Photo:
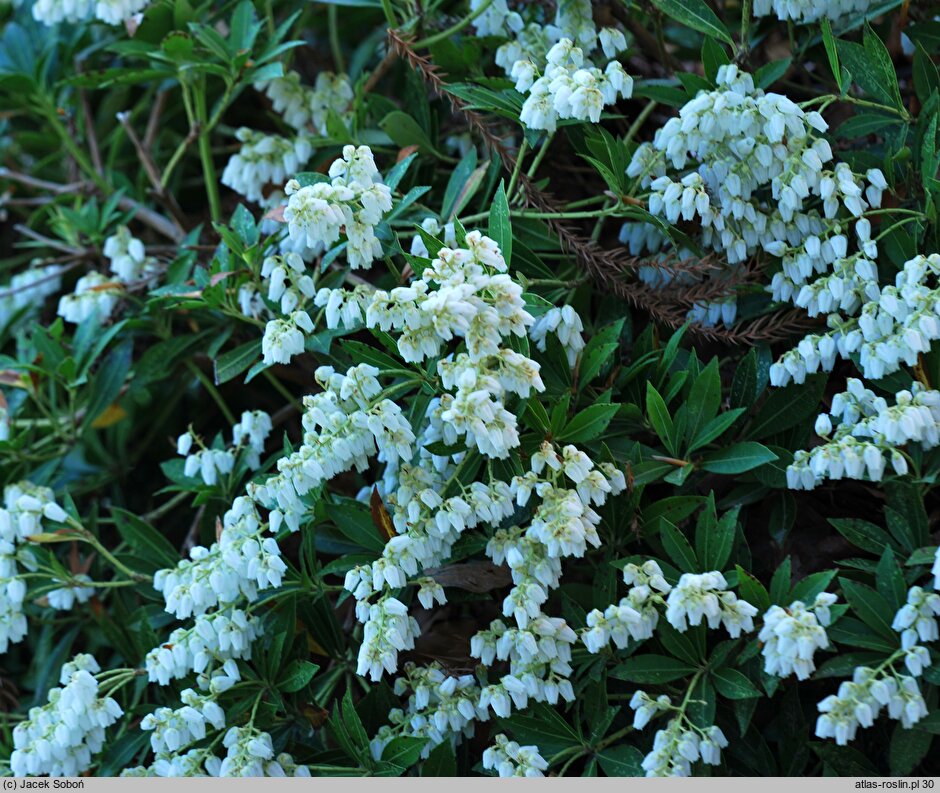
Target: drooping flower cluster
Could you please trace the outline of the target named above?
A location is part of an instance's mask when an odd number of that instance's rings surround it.
[[[809,607],[801,601],[794,601],[787,609],[774,605],[763,615],[763,626],[758,636],[759,641],[763,643],[762,654],[765,660],[764,672],[783,678],[795,674],[798,680],[805,680],[815,671],[814,654],[817,649],[826,649],[829,645],[825,629],[830,620],[829,607],[836,601],[836,596],[828,593],[821,593]]]
[[[721,762],[721,749],[727,747],[728,741],[721,729],[715,725],[705,728],[697,726],[686,716],[684,707],[673,706],[669,697],[662,695],[655,699],[642,691],[636,691],[630,702],[630,706],[635,712],[634,727],[639,730],[643,729],[651,719],[662,713],[672,712],[676,714],[668,723],[666,727],[657,731],[651,752],[644,757],[642,765],[647,777],[683,777],[691,775],[691,765],[699,761],[716,766]]]
[[[940,255],[918,256],[906,262],[896,277],[894,286],[878,287],[875,264],[869,260],[858,274],[857,283],[847,293],[845,282],[835,287],[825,285],[836,276],[816,280],[811,289],[827,294],[837,291],[843,294],[856,294],[847,313],[858,316],[830,314],[827,320],[830,331],[825,334],[808,336],[793,350],[784,355],[771,369],[771,383],[782,386],[790,381],[803,382],[806,375],[818,371],[830,371],[837,358],[856,358],[865,378],[878,379],[897,371],[904,365],[917,365],[919,355],[930,350],[932,342],[940,338],[940,290],[927,284],[940,274]],[[856,224],[856,230],[868,221],[863,219]]]
[[[781,21],[790,21],[807,24],[826,18],[834,22],[850,15],[864,13],[874,4],[872,0],[754,0],[752,11],[755,17],[774,15]]]
[[[510,11],[505,0],[496,0],[474,22],[478,35],[500,35],[511,39],[497,50],[496,61],[515,82],[516,91],[527,95],[519,118],[528,128],[555,131],[559,120],[576,119],[598,122],[604,107],[613,105],[621,95],[628,99],[632,94],[633,82],[616,59],[617,54],[627,48],[626,36],[619,28],[605,27],[599,31],[594,21],[591,0],[568,0],[558,3],[554,23],[546,26],[534,18],[527,23],[518,11]],[[470,8],[478,9],[484,0],[472,0]]]
[[[482,759],[484,770],[495,770],[500,778],[515,777],[542,777],[549,764],[540,754],[537,746],[520,746],[516,741],[511,741],[503,734],[498,734],[495,738],[495,744],[484,751]]]
[[[395,680],[394,691],[398,697],[410,692],[404,709],[393,709],[389,714],[390,725],[383,725],[369,745],[374,759],[379,760],[385,748],[395,737],[401,735],[428,739],[422,751],[422,757],[427,757],[433,748],[449,740],[455,743],[458,736],[470,738],[474,733],[474,722],[488,720],[487,710],[479,705],[480,689],[473,675],[452,676],[445,673],[436,662],[427,667],[418,667],[410,662],[404,665],[402,675]]]
[[[715,90],[701,91],[656,133],[653,142],[639,146],[626,172],[651,189],[649,212],[671,222],[699,220],[702,246],[722,254],[730,266],[738,265],[762,249],[783,259],[783,270],[776,275],[770,288],[777,300],[792,300],[815,313],[838,307],[848,311],[857,308],[871,270],[874,243],[865,236],[868,221],[862,216],[869,207],[879,207],[886,182],[877,168],[867,172],[868,185],[844,163],[833,163],[831,147],[818,133],[828,128],[818,111],[807,112],[785,96],[756,88],[752,77],[730,64],[719,68]],[[861,252],[848,256],[844,230],[849,221],[840,218],[840,213],[856,219]],[[664,248],[655,229],[645,228],[642,242],[653,251]],[[811,276],[832,270],[832,276],[806,287]],[[734,311],[722,309],[722,319],[734,318]]]
[[[143,277],[154,274],[157,262],[147,255],[143,242],[133,237],[128,227],[120,226],[115,234],[106,238],[102,253],[109,261],[109,269],[114,275],[110,278],[96,271],[92,271],[79,278],[72,294],[63,295],[59,300],[58,313],[65,321],[76,324],[82,323],[94,318],[99,322],[109,318],[128,287]]]
[[[61,285],[61,277],[62,267],[58,265],[32,266],[13,275],[8,282],[0,287],[0,329],[6,329],[15,319],[23,320],[36,315],[48,297],[59,292]]]
[[[308,248],[318,250],[339,240],[342,231],[346,237],[346,258],[352,268],[369,268],[375,258],[382,256],[382,246],[375,234],[375,227],[392,207],[391,190],[383,184],[370,147],[346,145],[341,158],[334,161],[329,170],[329,181],[320,181],[304,186],[295,180],[290,180],[284,189],[289,201],[283,213],[291,240]]]
[[[280,586],[286,566],[281,558],[276,539],[263,536],[268,524],[263,522],[250,497],[237,497],[222,519],[222,528],[217,542],[208,548],[197,546],[190,551],[190,559],[180,561],[176,568],[159,570],[154,577],[154,589],[163,593],[167,611],[181,619],[206,614],[210,609],[234,605],[243,599],[250,601],[256,597],[259,590]]]
[[[197,616],[192,627],[175,629],[167,641],[150,651],[145,658],[145,667],[151,682],[168,685],[170,680],[183,678],[194,672],[203,676],[205,687],[211,690],[212,672],[221,668],[226,677],[231,677],[230,670],[224,668],[226,661],[250,658],[252,642],[260,635],[259,620],[238,609],[226,609]]]
[[[201,695],[190,689],[185,689],[181,695],[182,707],[176,710],[166,707],[162,707],[144,717],[140,725],[142,730],[151,732],[150,742],[157,761],[163,757],[169,758],[192,744],[205,738],[208,726],[218,731],[225,727],[225,714],[213,698]]]
[[[904,729],[909,729],[927,715],[928,710],[917,680],[932,663],[930,651],[917,641],[935,641],[940,635],[936,618],[940,613],[940,595],[926,592],[918,585],[909,590],[906,604],[899,609],[892,623],[892,628],[901,634],[901,648],[875,668],[860,666],[855,669],[851,681],[842,681],[837,693],[824,698],[817,706],[820,713],[816,727],[816,736],[823,738],[832,738],[840,745],[845,745],[855,738],[858,729],[871,727],[883,709],[887,710],[888,717],[899,721]],[[894,666],[903,661],[908,674],[901,673]]]
[[[665,599],[660,595],[668,595],[672,588],[665,578],[657,562],[649,559],[640,566],[630,563],[625,566],[623,573],[625,583],[630,587],[628,594],[617,604],[612,604],[603,611],[593,609],[586,617],[587,628],[580,637],[590,653],[597,653],[612,640],[618,649],[626,648],[630,640],[641,641],[651,638],[660,618],[657,606],[665,605]]]
[[[271,101],[275,112],[281,115],[286,123],[299,131],[311,129],[319,135],[327,135],[327,123],[332,113],[342,120],[346,120],[354,95],[351,83],[347,75],[322,72],[318,74],[313,88],[301,84],[300,75],[292,70],[283,76],[255,84],[255,89],[264,92]]]
[[[816,726],[816,735],[821,738],[833,738],[838,745],[845,745],[854,739],[859,727],[866,728],[871,726],[884,708],[891,719],[899,720],[903,728],[910,728],[927,715],[927,708],[915,678],[897,673],[891,668],[880,672],[868,667],[857,667],[854,672],[852,680],[841,682],[838,693],[826,697],[817,706],[820,713]]]
[[[184,474],[190,477],[198,475],[206,485],[216,485],[220,479],[233,471],[238,456],[242,452],[245,465],[251,470],[257,470],[260,466],[260,456],[263,452],[266,440],[272,429],[271,417],[262,411],[243,411],[241,418],[232,428],[232,447],[223,449],[206,447],[198,436],[189,431],[179,436],[177,443],[177,453],[185,457]],[[194,442],[201,447],[196,452],[191,452]]]
[[[313,149],[310,137],[302,132],[293,138],[259,132],[244,127],[237,129],[236,136],[241,143],[240,150],[229,159],[221,178],[222,183],[253,202],[261,202],[266,185],[282,185],[289,174],[296,174],[311,158]]]
[[[78,324],[94,319],[100,322],[110,317],[124,292],[122,285],[114,279],[109,278],[93,270],[77,280],[73,293],[61,296],[58,306],[58,314],[67,322]]]
[[[25,581],[19,574],[20,565],[29,570],[36,570],[36,562],[26,544],[30,536],[41,533],[43,520],[58,522],[66,520],[68,514],[55,502],[53,490],[25,481],[5,486],[3,492],[3,506],[0,510],[0,654],[7,652],[9,645],[20,642],[27,635],[27,619],[22,609],[28,588]],[[50,605],[56,606],[50,599]]]
[[[825,438],[826,442],[807,451],[796,451],[793,462],[787,469],[788,487],[796,489],[812,489],[825,479],[863,479],[866,475],[872,481],[881,481],[888,463],[897,475],[905,475],[908,470],[908,456],[901,449],[909,443],[916,443],[926,450],[940,445],[940,393],[927,389],[917,382],[913,383],[911,390],[898,392],[893,406],[882,397],[878,397],[858,379],[850,378],[847,382],[847,391],[834,395],[830,414],[820,414],[816,423],[816,432]],[[834,431],[831,417],[841,419]]]
[[[546,337],[551,333],[556,335],[565,353],[570,367],[574,367],[576,361],[585,344],[582,334],[583,330],[583,325],[580,317],[572,307],[567,305],[550,309],[536,319],[529,331],[530,338],[536,345],[537,349],[543,352],[547,349]]]
[[[757,609],[746,601],[738,599],[735,594],[727,589],[727,583],[723,575],[716,570],[702,574],[684,573],[669,593],[666,603],[666,618],[673,627],[682,632],[687,629],[687,624],[698,625],[705,619],[712,630],[722,625],[733,639],[754,629],[753,618],[757,613]]]
[[[30,709],[27,720],[17,724],[13,731],[14,750],[10,758],[10,768],[15,776],[76,776],[90,767],[93,757],[104,745],[105,729],[123,715],[123,710],[113,698],[99,696],[99,684],[94,675],[101,670],[93,656],[82,654],[63,666],[59,681],[62,687],[54,687],[48,692],[48,704]]]
[[[149,0],[37,0],[32,9],[33,17],[38,21],[49,26],[64,22],[74,23],[94,19],[113,25],[118,25],[140,12],[149,4]]]

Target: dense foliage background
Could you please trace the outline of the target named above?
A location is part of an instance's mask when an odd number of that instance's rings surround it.
[[[0,5],[0,471],[0,772],[19,774],[678,774],[823,775],[937,774],[933,739],[939,728],[934,577],[940,433],[940,301],[937,239],[940,3],[854,0],[470,0],[237,0],[22,0]]]

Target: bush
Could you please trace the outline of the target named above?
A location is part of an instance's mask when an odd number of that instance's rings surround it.
[[[706,0],[378,1],[17,0],[0,10],[0,202],[4,281],[0,289],[0,439],[4,508],[0,510],[1,771],[15,775],[896,775],[936,773],[931,740],[940,729],[934,645],[938,638],[940,564],[932,525],[940,460],[940,259],[937,236],[940,25],[927,5],[891,0]]]

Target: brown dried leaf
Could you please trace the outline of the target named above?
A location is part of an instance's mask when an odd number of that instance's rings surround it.
[[[426,574],[442,586],[463,589],[470,592],[483,593],[509,586],[512,582],[510,571],[508,567],[496,565],[488,561],[470,561],[427,570]]]

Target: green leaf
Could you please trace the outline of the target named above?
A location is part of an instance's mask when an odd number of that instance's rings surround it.
[[[475,148],[471,148],[453,170],[445,189],[441,212],[441,219],[446,222],[459,212],[458,203],[462,195],[467,197],[468,191],[467,187],[477,167],[477,156]],[[429,247],[429,251],[432,257],[437,254]]]
[[[432,155],[441,159],[448,159],[435,148],[425,131],[415,119],[409,114],[399,110],[395,110],[387,114],[379,123],[380,128],[389,136],[395,144],[403,148],[413,145],[418,146],[419,150]]]
[[[580,734],[556,709],[543,703],[538,703],[527,708],[525,712],[517,713],[506,719],[497,720],[500,727],[510,732],[515,740],[524,745],[531,744],[538,745],[544,756],[549,757],[572,746],[581,746],[583,742]]]
[[[803,384],[794,384],[781,388],[775,388],[763,403],[749,429],[748,437],[756,441],[804,423],[806,419],[817,411],[827,379],[825,375],[810,375]]]
[[[180,560],[180,554],[166,538],[161,533],[132,513],[123,509],[114,507],[111,511],[117,529],[121,536],[140,557],[151,563],[158,568],[174,568]]]
[[[596,753],[596,757],[604,773],[609,777],[643,777],[645,773],[642,767],[643,753],[634,746],[627,744],[622,744],[607,747]]]
[[[839,746],[831,742],[810,742],[809,745],[830,771],[831,775],[851,777],[874,778],[879,776],[879,772],[874,764],[862,753],[850,746]]]
[[[895,776],[904,777],[912,774],[928,754],[933,740],[933,735],[929,731],[914,729],[907,729],[901,724],[896,724],[892,733],[888,754],[890,773]]]
[[[699,569],[698,560],[690,544],[682,532],[670,521],[663,519],[661,525],[661,540],[671,560],[683,571],[694,571]]]
[[[503,182],[501,182],[495,194],[490,208],[488,226],[489,236],[497,242],[507,266],[510,265],[513,241],[509,205]]]
[[[423,777],[453,777],[457,775],[457,768],[455,752],[449,740],[432,749],[427,759],[421,765],[419,774]]]
[[[364,505],[357,501],[347,498],[338,499],[334,502],[326,503],[325,508],[327,515],[340,532],[359,547],[378,553],[382,552],[385,546],[385,542],[380,534],[380,530],[374,525],[370,510]]]
[[[874,554],[881,555],[887,546],[895,544],[893,540],[884,529],[866,520],[849,518],[831,518],[828,522],[852,544],[864,550]]]
[[[574,416],[557,436],[558,442],[572,443],[593,441],[600,437],[620,408],[620,404],[597,404],[584,409]]]
[[[886,548],[877,566],[875,577],[877,590],[895,612],[902,607],[906,601],[907,593],[907,588],[902,570],[891,548]]]
[[[685,437],[689,443],[695,441],[706,425],[715,418],[718,412],[721,396],[721,386],[718,369],[718,359],[714,357],[696,379],[691,388],[687,402],[688,417],[685,430]]]
[[[844,91],[840,66],[836,44],[829,19],[824,16],[820,21],[821,28],[824,46],[832,73],[840,92]]]
[[[132,343],[129,338],[108,355],[98,368],[90,389],[91,395],[87,404],[82,427],[89,428],[97,417],[118,398],[131,366],[132,358]]]
[[[736,507],[723,515],[721,519],[715,523],[704,526],[700,523],[700,529],[696,533],[696,548],[703,570],[722,570],[730,557],[734,541],[740,507]]]
[[[703,427],[688,448],[689,454],[707,445],[725,433],[745,410],[745,408],[736,408],[727,411],[716,417]]]
[[[840,576],[840,583],[847,601],[856,615],[868,626],[886,640],[893,642],[896,646],[899,642],[899,635],[891,629],[894,613],[886,600],[876,591],[864,585]]]
[[[647,415],[653,428],[671,455],[675,454],[674,443],[674,426],[667,407],[662,397],[653,385],[651,381],[647,381],[646,396],[646,407]]]
[[[926,104],[933,92],[940,90],[940,75],[936,66],[920,42],[916,42],[913,60],[913,77],[916,93],[922,104]]]
[[[733,46],[734,42],[725,26],[704,0],[652,0],[654,6],[684,26],[721,40],[728,44]]]
[[[668,656],[650,654],[630,658],[610,671],[609,675],[617,679],[640,684],[658,684],[670,682],[691,675],[696,671],[696,667]]]
[[[836,570],[826,570],[811,574],[795,585],[791,591],[788,599],[790,602],[798,600],[810,605],[816,598],[820,594],[825,590],[836,575]]]
[[[248,209],[240,203],[236,208],[232,216],[230,223],[231,228],[236,232],[243,243],[249,247],[257,243],[259,239],[259,234],[254,217]]]
[[[762,696],[760,691],[743,673],[727,667],[711,672],[711,680],[718,693],[724,697],[733,700],[754,698]]]
[[[408,769],[419,760],[427,739],[409,736],[400,736],[395,738],[386,745],[382,752],[381,761],[391,763],[403,769]]]
[[[771,599],[766,589],[760,581],[750,573],[743,569],[740,565],[736,565],[736,569],[738,576],[738,584],[737,588],[739,597],[752,604],[762,613],[766,612],[771,606]]]
[[[277,686],[280,691],[290,693],[299,691],[307,685],[319,669],[318,665],[306,660],[294,660],[286,669],[278,681]]]
[[[771,580],[770,590],[769,595],[772,602],[779,605],[788,606],[789,604],[784,602],[786,599],[791,589],[792,567],[791,559],[788,555],[780,564],[777,568]]]
[[[246,370],[261,358],[261,338],[248,342],[219,356],[214,362],[214,380],[217,385],[230,381]]]
[[[759,443],[749,441],[736,444],[708,454],[703,459],[701,465],[702,469],[713,473],[728,474],[740,474],[776,459],[777,455]]]

